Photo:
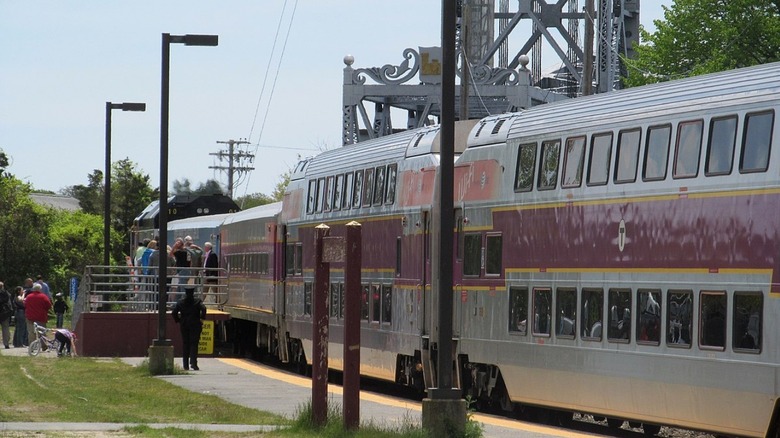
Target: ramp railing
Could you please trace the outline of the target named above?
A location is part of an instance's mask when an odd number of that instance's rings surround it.
[[[156,268],[152,267],[144,269],[131,266],[110,266],[90,265],[85,268],[76,301],[73,307],[73,324],[76,325],[83,312],[157,312],[159,304],[159,279]],[[169,268],[168,284],[165,291],[167,308],[171,309],[176,301],[184,296],[187,289],[194,289],[196,297],[201,298],[208,307],[221,308],[228,300],[227,290],[228,278],[226,269],[208,268],[209,276],[205,276],[207,268]]]

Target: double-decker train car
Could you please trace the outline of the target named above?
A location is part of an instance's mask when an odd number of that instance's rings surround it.
[[[780,108],[780,64],[771,64],[560,102],[458,125],[455,144],[455,230],[454,266],[453,315],[454,368],[457,385],[476,401],[510,411],[581,412],[609,418],[612,425],[627,420],[643,424],[646,433],[655,434],[661,424],[741,436],[778,436],[780,358],[777,347],[780,282],[780,168],[776,114]],[[436,323],[435,290],[430,264],[441,231],[431,227],[431,213],[437,195],[438,127],[428,127],[343,147],[301,162],[294,171],[283,203],[230,216],[221,227],[222,256],[230,270],[229,298],[224,308],[238,320],[245,343],[305,367],[311,357],[314,226],[328,224],[331,236],[344,236],[345,224],[353,220],[362,224],[361,374],[421,388],[434,386],[436,344],[430,339]],[[330,263],[330,367],[342,370],[343,308],[343,263]]]

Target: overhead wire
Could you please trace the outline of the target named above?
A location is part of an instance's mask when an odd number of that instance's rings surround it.
[[[291,15],[289,19],[288,26],[284,41],[280,53],[276,71],[267,102],[263,119],[254,149],[253,155],[257,153],[265,126],[278,77],[284,55],[297,8],[298,0],[295,0]],[[279,19],[270,56],[268,62],[264,76],[262,85],[255,112],[247,141],[252,142],[252,138],[257,120],[260,106],[264,96],[268,78],[282,27],[288,2],[285,0]],[[238,182],[242,183],[246,180],[244,187],[243,197],[247,193],[249,182],[251,178],[251,172],[247,172],[243,175],[239,176]],[[282,147],[267,146],[270,148],[280,148]],[[298,149],[288,147],[286,149]]]

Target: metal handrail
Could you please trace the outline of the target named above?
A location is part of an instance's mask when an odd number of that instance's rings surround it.
[[[155,274],[157,267],[149,267],[146,274],[139,272],[140,268],[133,266],[109,266],[92,265],[85,267],[84,273],[73,308],[73,323],[76,324],[84,312],[158,312],[158,276]],[[169,281],[167,307],[171,308],[177,299],[184,296],[185,289],[195,289],[196,296],[201,297],[207,306],[221,308],[227,303],[228,271],[223,268],[178,268],[170,267],[169,272]],[[218,275],[206,276],[207,271]]]

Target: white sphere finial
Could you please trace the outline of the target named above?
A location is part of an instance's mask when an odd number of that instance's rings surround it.
[[[526,55],[521,55],[518,59],[522,69],[526,69],[527,66],[530,61],[528,56]]]
[[[343,61],[345,65],[350,66],[354,63],[354,58],[352,55],[348,54],[344,56]]]

